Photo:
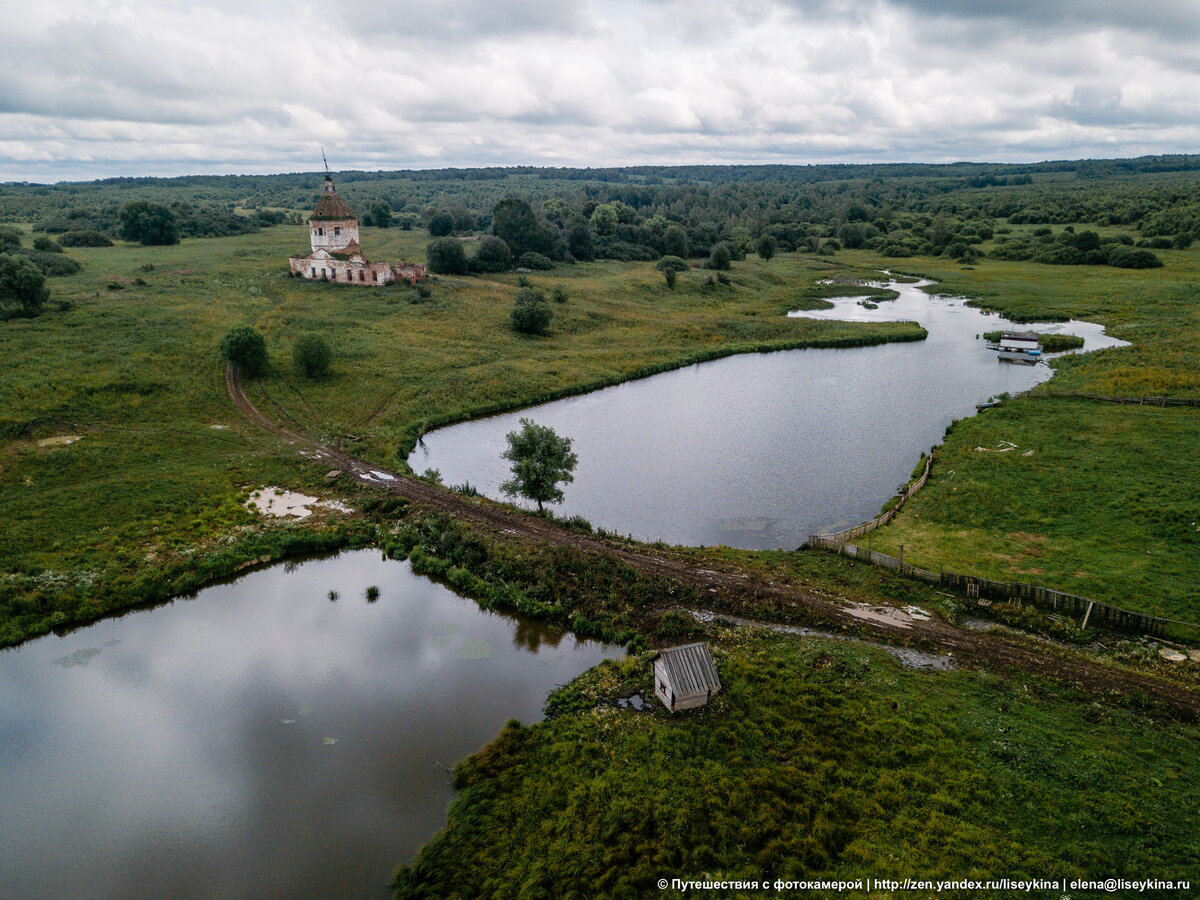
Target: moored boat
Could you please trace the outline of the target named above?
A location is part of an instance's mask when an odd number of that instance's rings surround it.
[[[997,358],[1002,361],[1017,362],[1028,364],[1034,364],[1040,360],[1042,353],[1039,336],[1035,333],[1027,332],[1003,332],[998,342],[987,344],[988,349],[997,352]]]

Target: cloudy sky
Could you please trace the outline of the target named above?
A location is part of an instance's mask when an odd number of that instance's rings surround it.
[[[493,165],[589,165],[851,161],[1015,161],[1191,152],[1199,149],[1200,5],[1193,0],[475,0],[325,2],[117,0],[3,0],[5,61],[0,70],[0,180],[60,181],[116,175],[309,171],[319,168],[322,144],[336,170]]]

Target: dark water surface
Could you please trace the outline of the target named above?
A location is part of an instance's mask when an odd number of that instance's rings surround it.
[[[488,612],[372,550],[256,572],[198,595],[0,652],[0,897],[9,898],[89,897],[383,897],[391,874],[441,827],[452,793],[450,768],[489,741],[509,718],[537,721],[547,692],[617,651],[525,620]],[[380,587],[378,602],[365,601],[368,585]]]
[[[508,476],[504,437],[526,416],[573,439],[580,463],[557,514],[583,516],[597,526],[643,539],[681,544],[794,549],[811,533],[848,527],[873,517],[953,420],[976,413],[974,405],[1002,392],[1017,393],[1051,377],[1050,367],[999,363],[979,335],[1004,328],[1082,334],[1086,351],[1121,345],[1093,324],[1080,322],[1014,326],[1005,319],[966,306],[961,299],[929,296],[916,285],[893,284],[902,296],[869,311],[850,299],[838,301],[835,309],[795,315],[858,320],[916,320],[930,332],[926,341],[846,349],[812,349],[741,355],[696,365],[521,411],[444,428],[428,434],[407,461],[419,473],[435,467],[448,485],[468,482],[489,497],[502,497],[499,486]]]

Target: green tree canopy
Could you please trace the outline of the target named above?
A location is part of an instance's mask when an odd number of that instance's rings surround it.
[[[40,313],[49,296],[49,292],[45,285],[45,277],[39,267],[26,257],[17,255],[0,254],[0,318],[34,317]]]
[[[531,251],[542,253],[548,256],[561,258],[561,253],[554,253],[556,241],[555,235],[542,223],[526,201],[515,198],[507,198],[498,202],[493,209],[493,233],[507,243],[514,256],[518,258],[524,253]]]
[[[543,503],[563,501],[563,492],[559,484],[574,482],[573,471],[578,461],[577,455],[571,450],[573,439],[559,436],[551,427],[538,425],[529,419],[520,419],[521,429],[506,435],[508,446],[501,456],[512,463],[512,478],[502,484],[501,489],[510,496],[519,496],[537,502],[539,512],[544,511]]]
[[[429,224],[429,232],[431,236],[438,237],[448,236],[454,233],[455,225],[454,217],[448,212],[438,210],[430,217]]]
[[[570,254],[577,260],[586,262],[595,259],[595,248],[590,227],[586,222],[579,222],[570,228],[567,238],[567,244]]]
[[[466,275],[469,270],[469,264],[461,242],[455,237],[440,237],[430,242],[426,249],[426,255],[428,267],[431,272],[440,274]]]
[[[599,206],[594,210],[590,221],[597,234],[604,236],[612,234],[619,222],[619,217],[615,204],[607,203]]]
[[[370,217],[371,223],[374,227],[383,228],[387,228],[391,226],[392,222],[392,209],[389,203],[385,200],[380,200],[373,202],[370,208]]]
[[[666,255],[684,258],[688,257],[688,241],[687,234],[684,228],[676,223],[666,229],[663,239],[663,248]]]
[[[266,370],[268,359],[265,339],[262,334],[250,326],[237,326],[229,331],[222,339],[219,350],[223,358],[238,369],[240,373],[252,378]]]
[[[123,239],[149,246],[171,245],[179,242],[179,231],[175,215],[169,207],[143,200],[137,200],[126,204],[119,212],[120,234]]]
[[[768,261],[776,254],[778,247],[778,242],[774,236],[764,233],[759,238],[756,245],[756,249],[758,254],[763,260]]]
[[[486,235],[480,240],[474,255],[470,261],[470,267],[472,271],[483,272],[503,272],[510,268],[512,263],[512,254],[507,244],[499,238],[492,235]]]
[[[731,252],[729,247],[724,241],[713,246],[708,262],[708,268],[719,271],[731,269]]]
[[[552,315],[544,294],[535,289],[523,289],[517,294],[510,317],[510,322],[513,329],[522,334],[544,336],[549,333],[549,325]]]
[[[328,372],[332,357],[332,351],[328,344],[321,336],[314,334],[306,334],[297,339],[293,347],[293,362],[297,370],[306,377],[311,379],[325,376]]]

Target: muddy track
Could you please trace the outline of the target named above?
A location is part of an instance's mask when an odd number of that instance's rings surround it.
[[[1003,673],[1014,669],[1067,684],[1087,696],[1121,695],[1144,698],[1189,721],[1200,721],[1200,691],[1091,661],[1075,653],[994,632],[974,632],[940,621],[914,620],[905,624],[865,621],[845,605],[790,585],[781,585],[742,573],[695,567],[686,562],[615,546],[599,538],[568,531],[551,522],[477,498],[469,498],[371,464],[266,418],[250,400],[231,366],[226,371],[226,384],[231,400],[251,421],[311,460],[338,469],[359,482],[401,496],[420,509],[453,515],[505,536],[509,540],[566,546],[615,558],[645,576],[666,578],[688,586],[717,605],[737,611],[767,608],[789,609],[788,618],[842,624],[885,641],[900,642],[951,655],[957,665]]]

